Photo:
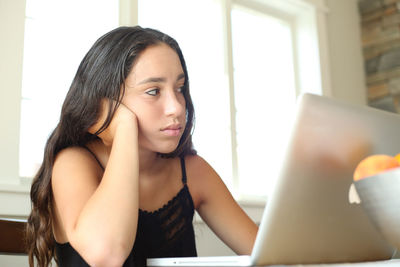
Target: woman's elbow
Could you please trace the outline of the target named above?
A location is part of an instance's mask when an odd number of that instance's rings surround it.
[[[122,266],[129,254],[132,248],[125,245],[96,244],[86,251],[85,255],[82,255],[90,266],[101,267],[103,266],[118,267]]]

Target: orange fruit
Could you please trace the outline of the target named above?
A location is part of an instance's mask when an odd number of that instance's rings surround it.
[[[400,153],[395,156],[396,159],[399,163],[400,165]]]
[[[381,154],[377,155],[373,155],[369,156],[361,161],[357,166],[354,172],[353,176],[353,180],[356,181],[379,173],[393,168],[400,167],[400,153],[395,157],[390,156]]]

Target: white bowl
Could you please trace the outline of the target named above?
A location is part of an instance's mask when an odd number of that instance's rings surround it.
[[[395,168],[357,181],[354,183],[362,205],[368,216],[387,241],[397,248],[400,252],[400,168]]]

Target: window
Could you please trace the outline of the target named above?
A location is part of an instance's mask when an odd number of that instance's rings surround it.
[[[118,1],[59,1],[55,4],[50,0],[27,0],[25,45],[20,150],[20,175],[31,177],[41,162],[44,143],[58,119],[60,108],[66,92],[81,59],[92,43],[101,35],[118,25],[118,10],[128,16],[137,11],[137,21],[139,25],[158,29],[172,36],[179,42],[187,63],[191,89],[196,115],[194,138],[195,148],[216,170],[237,198],[244,196],[266,196],[278,173],[293,108],[298,94],[307,91],[322,94],[322,87],[319,42],[316,24],[316,6],[310,3],[318,0],[201,0],[129,0],[119,1],[130,8],[118,8]],[[89,12],[95,4],[97,12]]]
[[[284,20],[238,5],[234,5],[231,12],[234,79],[234,91],[236,114],[237,166],[238,182],[241,193],[247,194],[264,195],[272,188],[273,178],[278,176],[286,134],[289,130],[290,116],[295,105],[296,91],[293,58],[293,45],[291,24]]]
[[[314,94],[322,92],[319,78],[308,78],[320,76],[318,49],[314,49],[318,42],[314,20],[315,9],[303,1],[281,1],[175,0],[171,1],[153,0],[138,0],[138,23],[143,26],[155,28],[165,32],[177,39],[186,58],[189,74],[191,90],[196,113],[196,125],[194,133],[194,144],[198,152],[214,167],[237,198],[252,196],[264,196],[268,194],[278,173],[297,95],[309,88],[314,89]],[[301,46],[305,53],[297,53]],[[304,71],[300,73],[299,63]]]
[[[20,177],[32,177],[41,164],[45,142],[58,121],[62,103],[68,90],[79,64],[85,54],[97,38],[106,32],[118,26],[118,1],[110,0],[104,1],[88,0],[84,1],[74,0],[63,1],[43,0],[26,0],[25,38],[24,51],[21,111],[20,150]],[[97,12],[92,12],[95,5]],[[90,13],[90,19],[86,18]]]
[[[140,0],[138,4],[138,25],[158,29],[170,35],[178,41],[186,60],[189,76],[190,88],[195,110],[196,117],[193,141],[198,153],[211,163],[212,165],[225,180],[229,187],[233,186],[231,161],[230,157],[231,153],[229,95],[229,89],[227,85],[227,75],[224,64],[224,39],[222,20],[221,16],[222,12],[219,1],[211,0],[196,1],[178,0],[165,1],[159,0]]]

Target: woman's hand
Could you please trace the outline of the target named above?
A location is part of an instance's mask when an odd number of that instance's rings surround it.
[[[111,146],[117,131],[123,127],[130,130],[137,132],[138,127],[137,124],[137,118],[133,111],[127,108],[124,104],[120,103],[108,127],[99,134],[98,135],[106,146]],[[112,100],[107,99],[103,99],[101,105],[102,105],[101,109],[101,113],[97,122],[93,126],[89,128],[89,133],[95,134],[97,131],[104,123],[107,118],[110,106],[113,103]]]

